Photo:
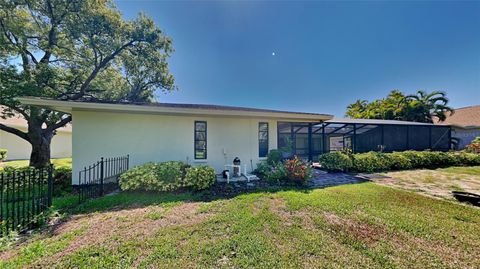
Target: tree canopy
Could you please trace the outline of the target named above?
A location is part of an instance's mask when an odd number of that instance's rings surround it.
[[[156,90],[169,91],[176,89],[173,76],[169,72],[167,60],[173,51],[172,42],[150,18],[143,14],[132,20],[126,21],[111,1],[105,0],[0,0],[0,105],[6,107],[0,117],[4,118],[21,115],[28,121],[29,127],[27,132],[0,124],[0,129],[14,134],[31,143],[33,148],[31,160],[32,165],[44,165],[49,157],[46,153],[55,130],[69,123],[72,118],[68,115],[43,108],[30,107],[19,104],[14,97],[32,96],[66,100],[115,101],[148,102],[154,99]]]
[[[393,90],[388,94],[386,98],[378,99],[371,102],[364,100],[358,100],[354,103],[347,106],[346,116],[352,118],[376,119],[395,120],[413,121],[418,122],[432,123],[435,117],[441,121],[446,120],[446,112],[453,112],[453,109],[448,106],[449,101],[446,97],[446,93],[438,91],[434,91],[430,93],[419,90],[416,94],[406,95],[398,90]]]

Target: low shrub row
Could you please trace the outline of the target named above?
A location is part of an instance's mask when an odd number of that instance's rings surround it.
[[[473,140],[472,141],[468,146],[467,144],[466,151],[469,152],[476,153],[480,153],[480,135]]]
[[[135,190],[158,191],[172,191],[184,188],[190,188],[194,190],[201,190],[210,187],[216,181],[216,175],[213,168],[206,166],[191,167],[183,162],[173,161],[168,162],[156,163],[149,163],[135,167],[127,171],[120,176],[119,182],[121,190]]]
[[[63,196],[72,192],[73,188],[72,187],[72,170],[71,166],[55,166],[52,174],[53,180],[53,196],[58,197]],[[22,173],[27,173],[34,168],[30,167],[14,167],[6,166],[0,173],[3,173],[7,175],[15,172],[18,175]]]
[[[373,152],[353,154],[347,154],[340,152],[327,153],[320,156],[319,162],[325,170],[333,172],[346,172],[350,171],[357,172],[372,172],[396,170],[401,170],[427,168],[431,169],[436,168],[452,166],[465,166],[480,165],[480,155],[478,154],[463,152],[446,152],[424,151],[405,151],[403,152],[383,153],[377,152]]]
[[[0,149],[0,162],[6,159],[8,151],[5,149]]]
[[[312,169],[310,165],[299,158],[295,157],[292,159],[284,161],[277,161],[277,158],[270,159],[270,153],[266,162],[261,162],[257,164],[257,168],[255,171],[255,173],[266,180],[271,183],[286,183],[290,182],[292,183],[301,184],[305,183],[308,179],[312,177]],[[273,157],[277,155],[272,154]]]
[[[73,189],[72,186],[72,168],[70,167],[65,166],[61,166],[59,167],[55,167],[55,169],[53,173],[53,196],[57,197],[66,195],[67,194],[71,193]]]

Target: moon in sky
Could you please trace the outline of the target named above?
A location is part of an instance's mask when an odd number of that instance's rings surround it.
[[[275,52],[272,52],[272,56],[275,56],[276,55]]]

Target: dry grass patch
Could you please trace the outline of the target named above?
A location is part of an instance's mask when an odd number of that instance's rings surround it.
[[[291,210],[287,209],[286,201],[282,199],[277,197],[272,199],[271,197],[269,207],[270,211],[272,212],[282,219],[284,225],[289,226],[293,225],[297,220],[301,220],[300,221],[302,228],[311,230],[315,229],[315,225],[313,220],[308,211],[304,210]]]
[[[451,192],[454,191],[463,191],[476,193],[480,194],[480,174],[469,173],[468,167],[458,167],[458,174],[454,168],[431,170],[416,170],[392,172],[385,173],[386,178],[377,178],[373,179],[376,183],[389,186],[397,187],[403,189],[415,191],[422,194],[438,198],[453,199]],[[476,171],[478,167],[472,167],[471,170]]]
[[[133,240],[140,241],[145,240],[150,238],[161,229],[166,227],[187,225],[193,225],[202,222],[212,215],[205,212],[198,212],[199,207],[199,203],[195,202],[188,202],[169,208],[162,208],[161,206],[135,207],[124,209],[117,209],[110,211],[76,215],[71,218],[67,221],[56,226],[50,233],[50,240],[54,241],[65,234],[83,228],[84,232],[71,241],[66,248],[44,259],[40,262],[32,264],[32,267],[48,267],[49,264],[54,264],[75,252],[91,246],[101,246],[109,248],[114,248],[123,242]],[[2,257],[8,258],[18,254],[18,249],[22,249],[22,244],[13,250],[3,253]],[[158,213],[162,216],[157,218]]]

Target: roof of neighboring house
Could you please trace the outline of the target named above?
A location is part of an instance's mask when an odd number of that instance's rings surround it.
[[[231,106],[200,104],[168,103],[142,103],[120,102],[121,103],[101,102],[69,101],[63,101],[31,97],[18,98],[18,100],[25,104],[49,107],[56,110],[68,113],[75,111],[99,111],[122,112],[154,114],[179,115],[194,115],[217,116],[248,117],[256,117],[275,118],[289,120],[301,120],[313,122],[317,122],[332,119],[333,115],[315,113],[297,112],[278,110]]]
[[[423,125],[430,126],[434,124],[429,123],[424,123],[407,121],[391,120],[371,119],[360,119],[340,118],[334,118],[325,122],[330,123],[341,123],[345,124],[349,123],[364,124],[377,124],[398,125]]]
[[[26,120],[20,115],[16,115],[16,116],[5,119],[4,119],[0,117],[0,123],[11,127],[22,128],[27,128],[28,124]],[[67,125],[61,128],[57,129],[57,131],[66,132],[71,132],[72,130],[72,126],[71,124],[67,124]],[[4,110],[6,109],[4,106],[0,106],[0,115],[2,115]]]
[[[439,122],[437,118],[434,121],[435,124],[440,125],[451,125],[456,127],[465,128],[480,128],[480,104],[475,106],[471,106],[455,109],[453,114],[448,113],[445,121]]]

